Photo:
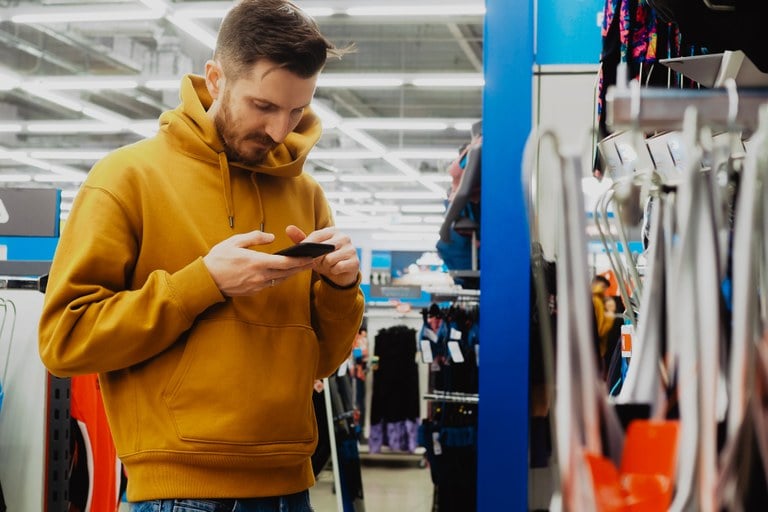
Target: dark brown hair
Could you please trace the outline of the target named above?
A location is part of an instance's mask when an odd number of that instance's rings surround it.
[[[318,73],[324,66],[329,57],[340,57],[351,50],[351,47],[338,48],[322,35],[316,22],[294,4],[286,0],[242,0],[230,10],[223,20],[219,31],[214,58],[220,61],[225,73],[235,80],[245,75],[254,64],[261,60],[268,60],[303,78],[308,78]]]

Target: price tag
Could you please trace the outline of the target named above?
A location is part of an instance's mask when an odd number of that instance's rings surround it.
[[[433,330],[429,329],[423,329],[422,334],[422,338],[425,338],[432,342],[437,342],[438,337],[437,336],[437,335]]]
[[[432,435],[433,447],[433,451],[434,455],[438,456],[442,454],[442,449],[440,441],[440,433],[438,432],[433,432]]]
[[[452,360],[457,363],[463,363],[464,359],[459,343],[456,341],[449,341],[448,344],[449,351],[451,355]]]
[[[632,346],[634,334],[634,329],[632,325],[623,325],[621,328],[621,342],[622,358],[632,358]]]
[[[461,341],[462,337],[462,332],[454,328],[451,328],[450,335],[450,340]]]
[[[433,363],[433,355],[430,341],[423,338],[420,342],[420,350],[422,357],[422,363]]]

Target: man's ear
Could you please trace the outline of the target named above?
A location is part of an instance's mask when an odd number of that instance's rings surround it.
[[[223,72],[220,65],[216,61],[208,60],[205,65],[205,78],[206,86],[213,100],[216,100],[220,95],[224,82]]]

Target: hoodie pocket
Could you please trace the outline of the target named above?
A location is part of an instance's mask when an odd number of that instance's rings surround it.
[[[232,319],[200,321],[187,340],[183,356],[164,393],[164,399],[175,424],[178,437],[187,441],[253,445],[296,443],[311,443],[316,429],[311,397],[313,380],[318,357],[318,343],[313,331],[305,326],[269,326],[249,324]]]

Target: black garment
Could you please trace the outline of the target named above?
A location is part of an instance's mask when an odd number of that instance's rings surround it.
[[[674,14],[674,18],[680,28],[683,38],[684,46],[691,44],[706,47],[710,53],[719,53],[725,50],[741,50],[764,72],[768,72],[768,47],[765,43],[763,35],[768,14],[768,2],[757,0],[737,0],[735,11],[714,11],[707,8],[701,0],[668,0]]]
[[[416,360],[416,330],[404,326],[396,326],[379,330],[375,338],[374,354],[378,357],[378,367],[374,374],[370,421],[372,426],[382,422],[389,423],[407,420],[417,420],[420,415],[420,405],[418,371]]]

